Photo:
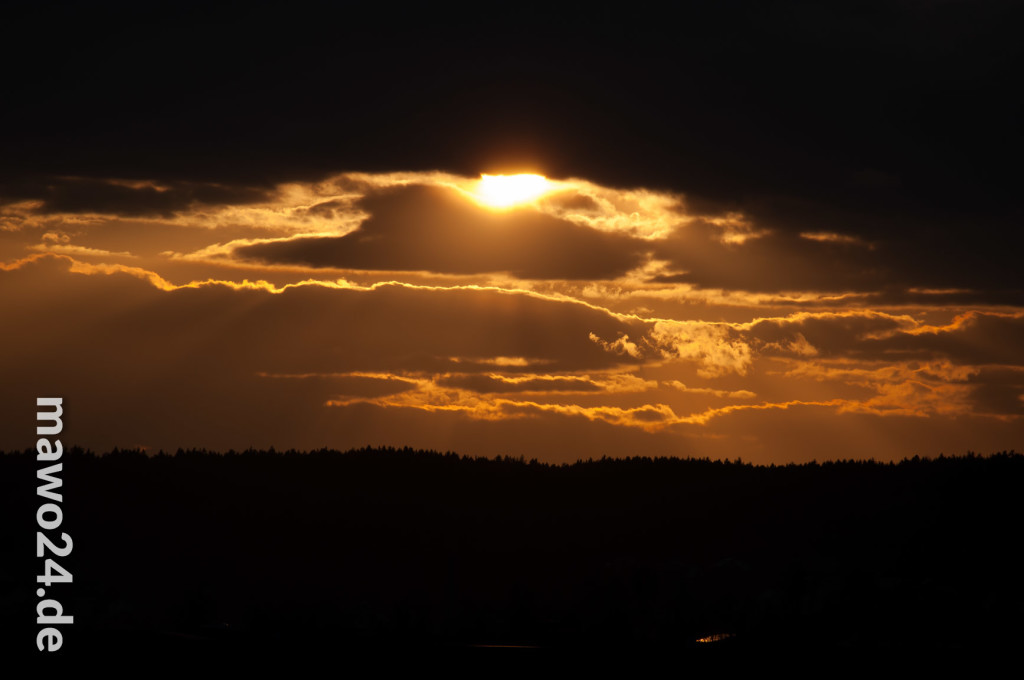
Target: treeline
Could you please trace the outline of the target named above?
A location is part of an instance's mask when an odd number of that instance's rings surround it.
[[[63,458],[65,528],[75,539],[68,611],[75,611],[78,644],[104,650],[128,638],[143,646],[284,649],[320,639],[334,646],[516,644],[551,646],[644,645],[686,649],[772,647],[943,649],[1017,644],[1024,608],[1019,551],[1024,456],[1013,452],[885,462],[841,461],[767,467],[732,461],[631,457],[553,465],[517,458],[488,459],[408,449],[297,452],[181,450],[169,455],[119,449],[101,455],[70,448]],[[9,635],[31,641],[32,627],[16,621],[33,617],[34,552],[35,464],[33,451],[0,455],[0,543],[5,559],[0,575],[0,601]]]
[[[783,468],[850,466],[894,466],[981,459],[1018,459],[1024,456],[1011,450],[982,455],[969,451],[962,455],[923,457],[917,455],[897,461],[878,461],[874,458],[825,460],[820,463],[816,460],[803,463],[794,463],[760,465],[743,461],[740,456],[733,460],[712,458],[629,456],[580,459],[573,463],[546,463],[534,458],[528,460],[525,456],[474,457],[449,451],[445,452],[407,447],[363,447],[344,451],[325,448],[309,450],[288,449],[279,451],[275,448],[218,451],[201,448],[178,449],[174,452],[158,451],[154,453],[138,448],[114,448],[107,452],[97,452],[77,446],[68,448],[69,455],[93,457],[124,457],[141,456],[158,458],[175,457],[217,456],[280,457],[300,456],[308,458],[345,456],[351,458],[388,456],[408,459],[419,458],[471,461],[482,463],[501,463],[563,468],[597,464],[652,463],[671,465],[703,465],[721,467],[744,466],[748,467]],[[36,455],[33,448],[20,451],[0,451],[0,456]]]

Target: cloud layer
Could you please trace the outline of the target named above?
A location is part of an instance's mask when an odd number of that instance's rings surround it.
[[[999,286],[1000,276],[949,274],[921,263],[900,265],[901,240],[831,231],[836,225],[783,228],[754,214],[720,209],[684,194],[605,187],[580,179],[555,180],[545,195],[501,211],[481,204],[472,178],[427,172],[339,175],[269,186],[56,178],[7,187],[0,210],[0,312],[10,330],[3,339],[1,407],[30,423],[33,398],[44,393],[62,394],[78,420],[70,436],[86,446],[207,447],[409,445],[568,460],[594,455],[707,455],[777,462],[1024,448],[1024,313],[1018,288]],[[5,427],[3,448],[26,446],[24,434]]]

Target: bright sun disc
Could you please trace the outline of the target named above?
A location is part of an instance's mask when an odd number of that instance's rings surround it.
[[[541,196],[550,189],[550,183],[543,176],[532,174],[502,175],[491,175],[483,174],[478,183],[476,193],[479,200],[489,206],[496,208],[504,208],[531,201]]]

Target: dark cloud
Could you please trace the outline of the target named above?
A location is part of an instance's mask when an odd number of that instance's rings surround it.
[[[335,397],[371,398],[394,395],[415,388],[415,382],[391,376],[385,377],[362,375],[342,375],[322,374],[290,375],[268,374],[263,376],[269,381],[302,381],[310,391],[321,394],[328,393]]]
[[[42,202],[35,212],[43,214],[56,213],[96,213],[129,217],[156,216],[168,217],[194,206],[246,204],[269,200],[271,196],[271,188],[178,181],[159,184],[147,181],[124,181],[86,177],[36,177],[7,182],[0,181],[0,203],[31,200]]]
[[[4,361],[14,361],[23,350],[33,357],[62,347],[63,362],[93,366],[92,351],[99,350],[113,362],[148,362],[147,356],[196,360],[196,371],[248,370],[271,374],[323,374],[358,371],[434,369],[439,356],[449,368],[451,358],[515,357],[539,362],[552,370],[606,369],[624,360],[608,353],[588,339],[591,332],[614,336],[630,328],[605,312],[576,303],[486,289],[440,289],[387,285],[372,290],[340,289],[314,285],[290,288],[275,294],[261,288],[236,290],[221,284],[161,292],[143,279],[124,273],[83,275],[69,272],[64,258],[44,257],[11,271],[0,271],[5,289],[27,291],[21,295],[4,297],[2,310],[18,333],[8,336],[19,344],[5,353]],[[51,334],[28,321],[48,313],[76,332],[76,342],[69,348],[65,334]],[[472,361],[456,363],[464,373],[475,365],[483,371],[494,371],[495,365]]]
[[[630,360],[604,351],[587,337],[591,331],[612,337],[628,328],[609,314],[578,304],[492,290],[446,290],[388,286],[369,291],[307,286],[272,293],[262,289],[237,290],[218,285],[162,291],[140,278],[124,273],[83,275],[69,272],[67,259],[44,257],[8,272],[0,269],[0,288],[20,293],[0,297],[0,313],[8,329],[0,365],[4,375],[0,404],[7,413],[18,412],[26,394],[65,394],[78,412],[74,438],[84,442],[128,443],[123,437],[142,435],[170,446],[217,441],[220,428],[236,428],[237,437],[271,431],[286,438],[296,436],[289,422],[307,423],[327,418],[301,414],[305,409],[320,413],[329,398],[400,393],[408,384],[401,379],[334,378],[327,374],[366,372],[414,373],[450,364],[453,357],[519,357],[540,362],[558,372],[607,369]],[[266,376],[321,374],[307,379]],[[461,372],[469,371],[473,362],[459,362]],[[320,422],[321,432],[333,432],[331,424]],[[3,446],[21,445],[5,438]]]
[[[804,291],[835,292],[868,292],[881,300],[908,301],[921,296],[920,289],[947,290],[947,299],[991,302],[1018,302],[1024,295],[1024,288],[1012,262],[1015,242],[1008,230],[997,235],[974,232],[967,218],[950,230],[928,229],[921,226],[892,224],[892,216],[886,218],[889,231],[885,234],[863,233],[849,227],[836,230],[836,220],[820,214],[814,219],[786,224],[785,228],[771,221],[752,220],[754,229],[770,228],[768,232],[741,242],[726,242],[723,228],[701,219],[680,226],[656,246],[656,255],[668,261],[675,272],[655,278],[654,282],[689,283],[699,287],[760,292]]]
[[[656,244],[656,256],[669,262],[673,268],[683,272],[657,278],[657,282],[691,283],[699,287],[760,292],[801,291],[852,291],[875,290],[888,280],[889,271],[878,263],[877,255],[864,244],[818,241],[802,238],[798,234],[778,231],[747,239],[741,243],[723,241],[726,232],[722,228],[704,220],[696,220],[676,228],[666,239]]]
[[[1024,344],[1024,316],[971,312],[943,327],[921,329],[911,317],[899,317],[867,311],[840,312],[758,321],[747,330],[735,332],[736,336],[749,343],[763,355],[799,356],[805,340],[820,358],[844,357],[877,362],[890,362],[937,359],[947,359],[959,365],[996,365],[1019,366],[1024,364],[1020,349]]]
[[[889,284],[874,292],[867,292],[863,295],[862,304],[867,307],[894,306],[949,308],[961,308],[982,305],[1024,306],[1024,289],[1015,290],[1011,288],[999,290],[914,289]]]
[[[602,232],[526,209],[495,211],[480,207],[453,189],[419,185],[411,185],[378,190],[356,203],[371,215],[356,230],[341,237],[311,237],[239,247],[235,252],[241,257],[268,263],[304,264],[310,266],[378,270],[430,271],[439,273],[464,274],[507,271],[522,278],[575,279],[609,279],[623,274],[642,263],[647,245],[642,241],[625,235]]]
[[[887,338],[869,341],[868,346],[869,350],[891,358],[930,356],[943,356],[959,363],[979,365],[998,364],[1019,366],[1024,364],[1024,353],[1020,352],[1024,344],[1024,316],[1011,316],[971,312],[963,317],[962,321],[950,327],[913,335],[903,333]]]
[[[749,330],[738,334],[764,354],[798,355],[802,337],[821,357],[843,356],[873,359],[886,351],[872,344],[871,336],[892,334],[912,325],[912,320],[867,312],[851,312],[847,313],[825,313],[818,315],[765,320],[754,323]]]
[[[976,411],[980,413],[1019,416],[1024,415],[1024,370],[1003,368],[984,368],[966,381],[972,387],[970,398]]]

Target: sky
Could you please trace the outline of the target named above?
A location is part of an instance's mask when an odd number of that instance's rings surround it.
[[[31,50],[7,43],[1,56],[13,64],[0,113],[0,449],[32,446],[36,396],[64,397],[66,441],[103,451],[115,446],[156,450],[408,446],[486,456],[511,455],[558,463],[608,455],[691,456],[774,463],[1024,450],[1024,283],[1020,263],[1020,107],[1014,95],[1021,3],[949,1],[845,5],[733,3],[688,7],[671,19],[593,3],[544,12],[526,7],[500,21],[448,16],[429,10],[321,17],[316,6],[225,5],[212,11],[177,4],[68,6],[14,3],[13,16]]]

